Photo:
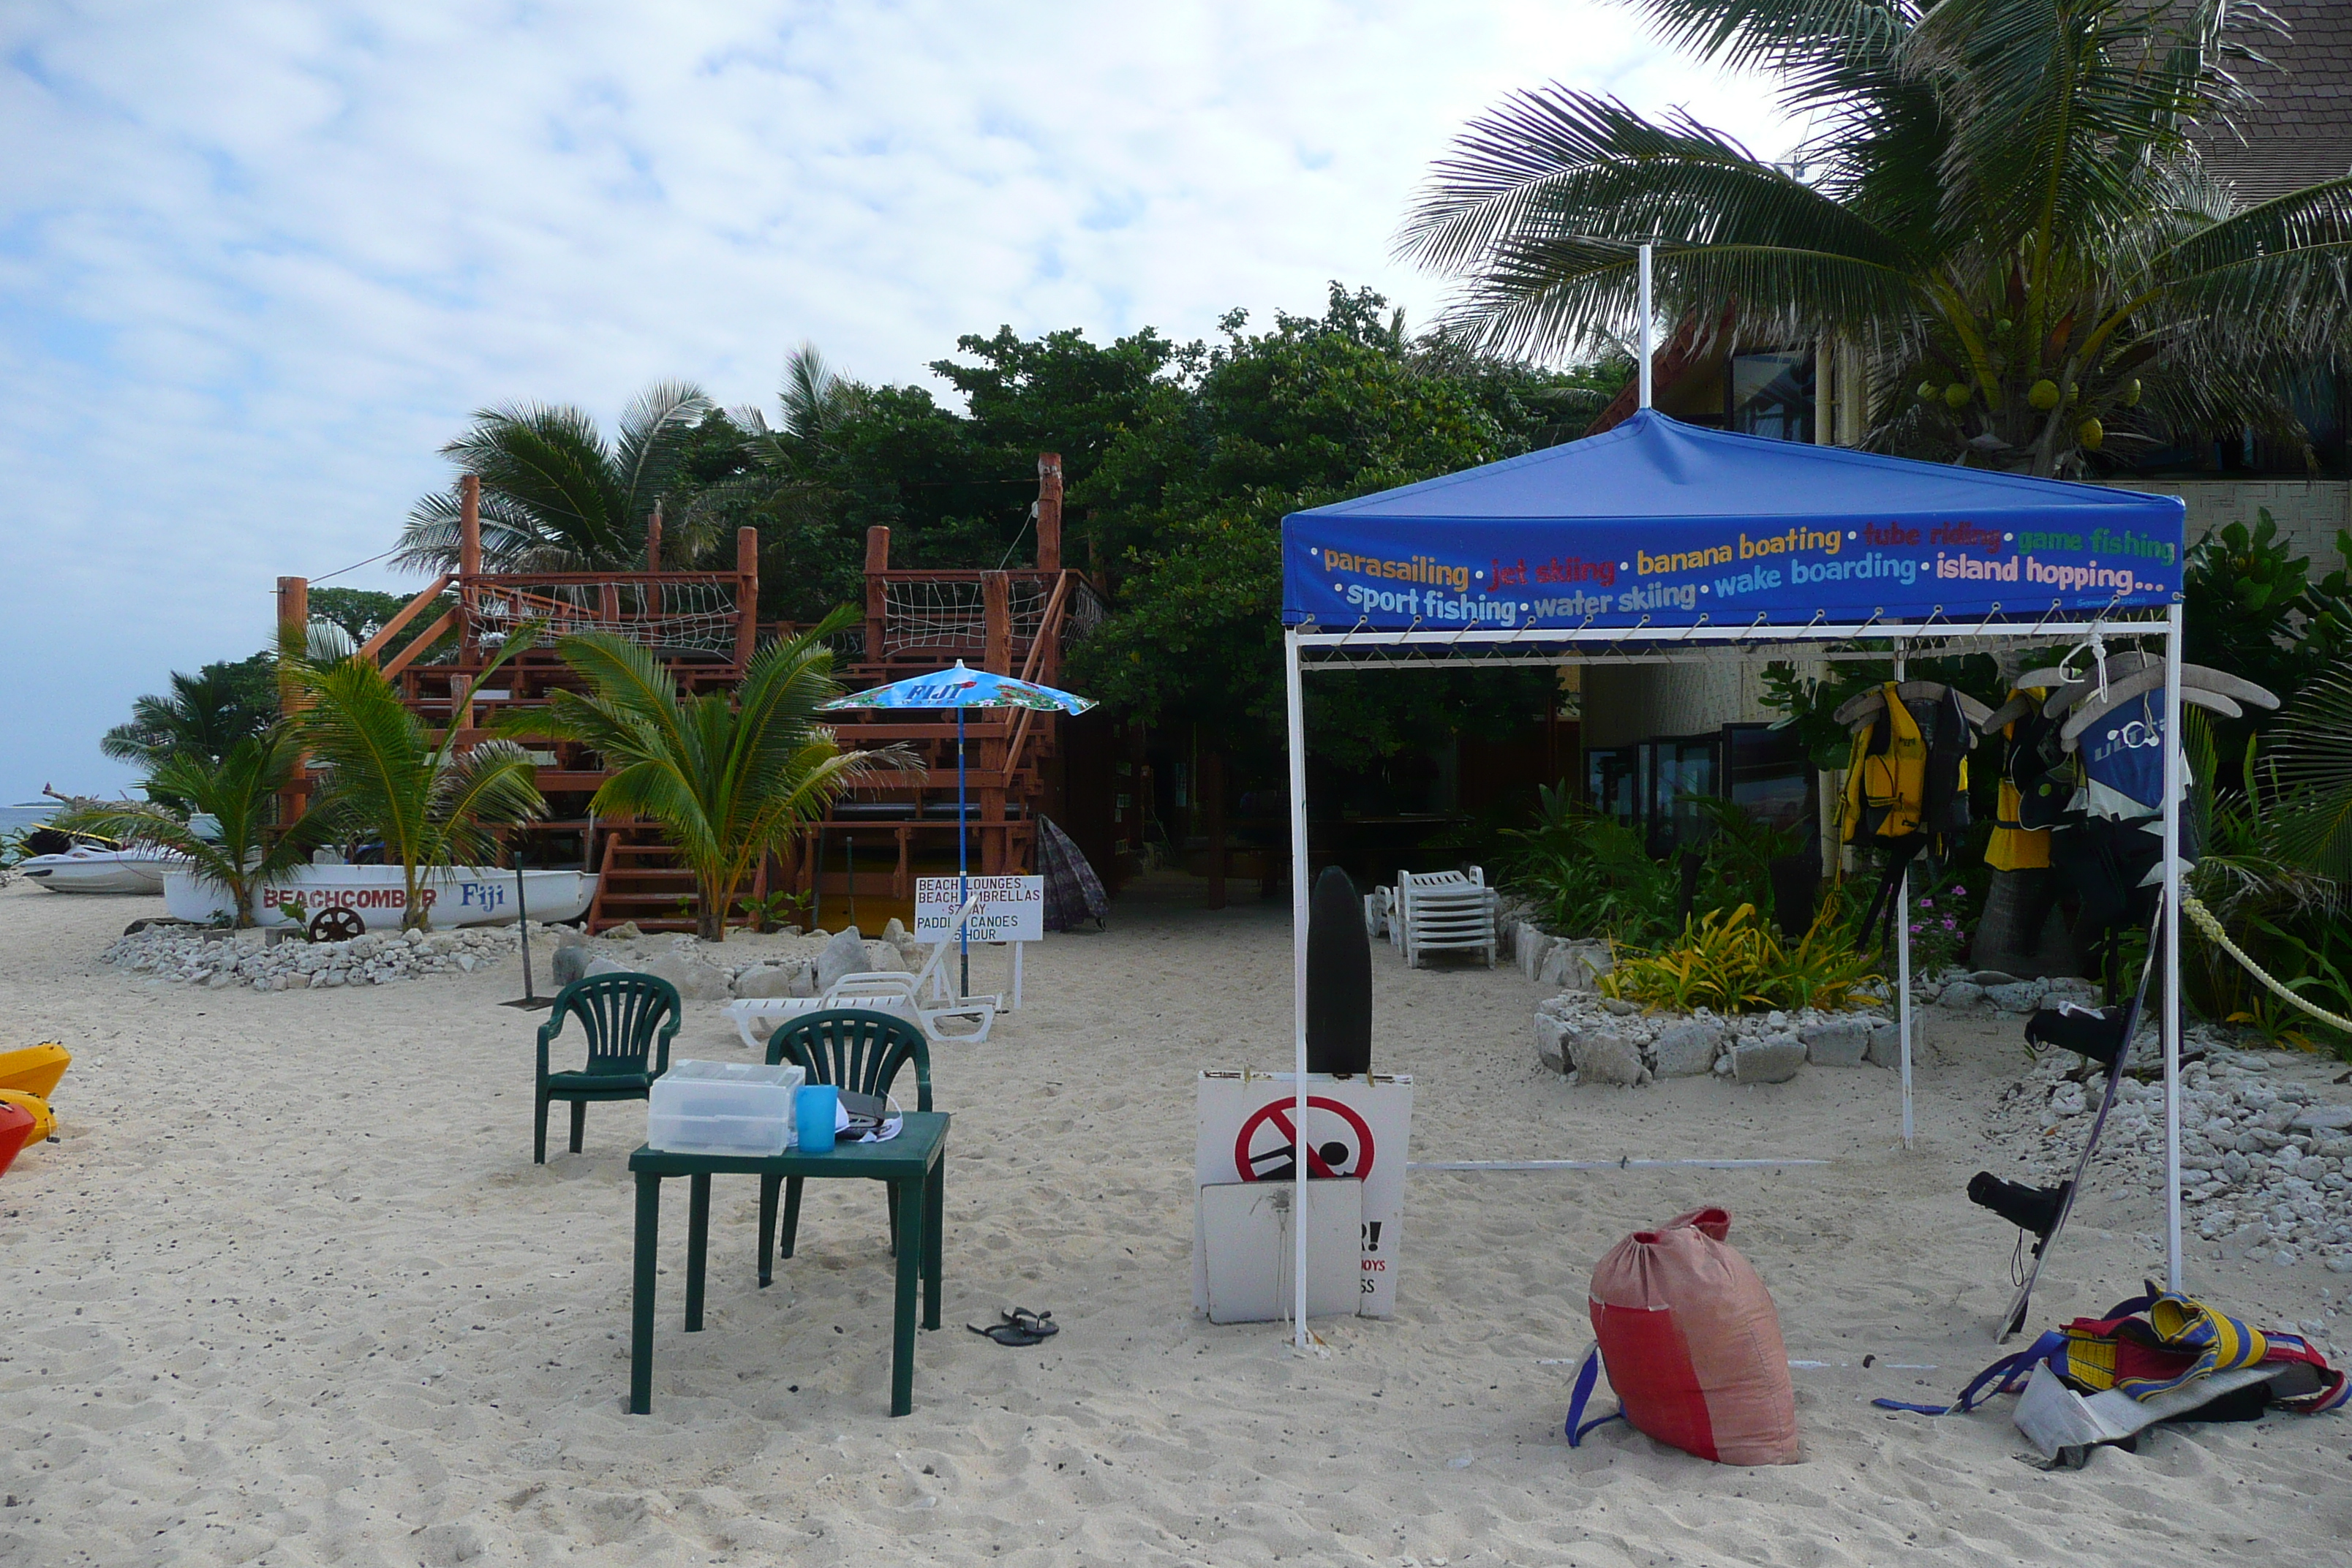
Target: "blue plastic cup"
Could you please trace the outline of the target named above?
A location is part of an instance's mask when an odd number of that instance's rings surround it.
[[[837,1087],[829,1085],[804,1085],[796,1093],[794,1105],[797,1144],[801,1152],[813,1153],[830,1152],[835,1145],[838,1099]]]

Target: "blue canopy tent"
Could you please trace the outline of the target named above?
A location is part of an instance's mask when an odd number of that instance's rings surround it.
[[[1601,436],[1286,517],[1283,543],[1299,1093],[1305,1099],[1306,788],[1303,676],[1309,668],[1654,661],[1775,647],[1854,658],[1973,650],[1990,642],[2162,637],[2168,659],[2163,720],[2165,1042],[2171,1285],[2181,1287],[2179,1146],[2179,858],[2180,597],[2185,506],[2177,499],[1725,433],[1682,424],[1646,408]],[[1898,1019],[1903,1041],[1903,1137],[1912,1140],[1907,919],[1898,918]],[[1295,1260],[1296,1310],[1304,1320],[1304,1256]]]

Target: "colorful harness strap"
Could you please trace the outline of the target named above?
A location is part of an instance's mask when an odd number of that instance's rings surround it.
[[[2021,1392],[2035,1365],[2045,1363],[2072,1387],[2095,1392],[2114,1388],[2141,1401],[2209,1374],[2259,1364],[2295,1362],[2312,1365],[2320,1376],[2316,1392],[2277,1400],[2279,1407],[2307,1415],[2336,1409],[2352,1400],[2352,1382],[2298,1335],[2263,1332],[2176,1292],[2153,1292],[2118,1304],[2101,1319],[2080,1319],[2040,1336],[2027,1350],[1986,1367],[1953,1405],[1936,1406],[1875,1398],[1875,1406],[1934,1415],[1969,1411],[1995,1394]]]

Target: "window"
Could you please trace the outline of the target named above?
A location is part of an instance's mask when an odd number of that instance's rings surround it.
[[[1814,775],[1811,762],[1792,731],[1761,724],[1728,725],[1724,731],[1728,797],[1759,822],[1779,828],[1803,832],[1809,821]]]
[[[1727,424],[1737,432],[1809,444],[1812,440],[1815,403],[1815,362],[1811,351],[1773,351],[1732,354],[1727,379]]]

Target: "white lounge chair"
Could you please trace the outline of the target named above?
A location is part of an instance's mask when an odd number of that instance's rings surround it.
[[[1473,866],[1466,870],[1418,874],[1401,871],[1396,889],[1396,909],[1391,920],[1392,932],[1401,930],[1399,938],[1409,966],[1420,966],[1424,953],[1440,951],[1482,952],[1489,968],[1496,962],[1498,941],[1496,923],[1496,890],[1485,885],[1482,868]]]
[[[964,905],[945,940],[934,945],[920,972],[861,972],[843,975],[819,997],[738,998],[724,1008],[747,1045],[755,1050],[765,1049],[766,1037],[790,1018],[837,1008],[875,1010],[917,1020],[932,1041],[984,1042],[1003,1001],[997,996],[950,997],[943,970],[946,954],[955,947],[955,932],[978,907],[977,894]],[[958,1019],[975,1026],[952,1031],[941,1026]],[[924,987],[929,986],[935,1006],[923,1004]]]

